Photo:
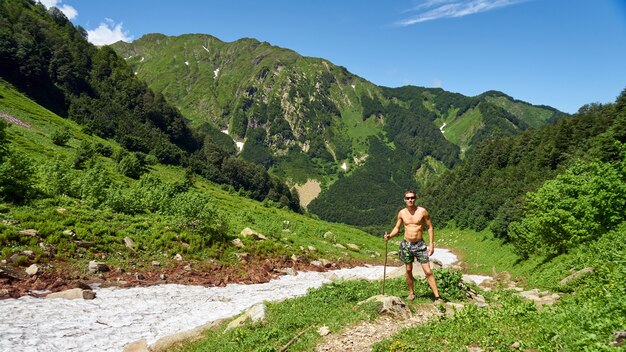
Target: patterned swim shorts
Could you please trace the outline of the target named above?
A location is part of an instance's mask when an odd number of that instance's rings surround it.
[[[429,263],[428,249],[424,241],[420,240],[416,242],[411,243],[405,240],[400,243],[399,253],[399,257],[402,262],[406,264],[412,263],[416,258],[419,263],[424,264]]]

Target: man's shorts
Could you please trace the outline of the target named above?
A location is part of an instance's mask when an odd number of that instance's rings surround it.
[[[419,263],[424,264],[429,263],[428,249],[424,241],[420,240],[416,242],[411,243],[405,240],[400,243],[399,253],[399,257],[402,262],[406,264],[412,263],[416,258]]]

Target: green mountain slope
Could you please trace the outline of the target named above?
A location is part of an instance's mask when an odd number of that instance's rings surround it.
[[[209,35],[193,34],[170,37],[159,34],[149,34],[131,43],[118,42],[112,46],[129,64],[136,75],[178,107],[197,126],[211,124],[213,130],[228,130],[229,135],[243,147],[239,154],[242,158],[262,164],[273,174],[282,176],[291,184],[303,184],[309,179],[317,179],[322,185],[320,200],[311,202],[309,209],[323,218],[356,224],[360,218],[358,206],[368,200],[358,196],[363,185],[359,180],[381,180],[373,189],[382,190],[372,195],[383,204],[393,203],[396,197],[389,191],[417,187],[425,182],[415,177],[425,159],[445,167],[430,168],[429,179],[435,179],[446,168],[451,168],[475,145],[486,139],[516,134],[531,126],[542,126],[559,114],[556,110],[524,103],[497,92],[488,92],[478,97],[468,97],[438,89],[412,87],[390,88],[378,87],[323,59],[304,57],[292,51],[247,38],[227,43]],[[378,165],[379,148],[371,143],[393,146],[386,153],[402,152],[401,162],[386,162],[390,172],[382,181],[374,164]],[[347,194],[357,194],[355,202],[342,208],[342,215],[331,215],[336,209],[336,198]],[[392,213],[376,206],[375,214],[365,226],[373,225],[373,219],[386,219]],[[392,178],[396,173],[404,173],[406,177]]]
[[[150,164],[138,181],[122,174],[120,157],[125,150],[117,143],[83,133],[80,126],[74,122],[60,117],[34,102],[6,82],[0,80],[0,133],[0,149],[9,151],[0,157],[0,188],[3,198],[0,208],[0,250],[3,259],[9,258],[9,264],[28,265],[32,263],[71,266],[95,259],[102,260],[112,266],[135,270],[148,267],[156,259],[168,267],[178,265],[173,257],[177,254],[201,267],[216,259],[225,266],[240,266],[235,253],[246,251],[261,263],[265,258],[274,259],[296,255],[303,264],[322,257],[338,264],[374,260],[382,253],[382,241],[354,228],[313,219],[275,206],[270,202],[259,202],[241,196],[231,188],[218,185],[198,176],[192,177],[181,167],[159,164]],[[18,171],[27,168],[29,176],[19,184],[32,191],[26,203],[8,202],[6,186],[16,184],[7,172],[15,171],[14,157],[24,162]],[[247,226],[267,236],[265,242],[242,237],[240,232]],[[66,144],[60,145],[53,143],[53,135],[60,130],[66,130],[70,136]],[[334,244],[356,244],[360,250],[342,250]],[[246,247],[240,249],[230,241],[239,236]],[[93,148],[111,153],[95,153],[85,156],[84,151]],[[36,235],[28,236],[20,233],[28,229],[36,231]],[[86,158],[79,167],[75,162],[82,158]],[[32,251],[35,256],[28,257],[25,251]],[[136,245],[129,247],[127,238]]]

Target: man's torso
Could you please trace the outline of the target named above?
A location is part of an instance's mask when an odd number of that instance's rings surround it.
[[[411,243],[422,240],[423,236],[424,214],[424,208],[419,207],[415,207],[415,209],[406,208],[400,211],[400,216],[403,222],[404,226],[404,239]]]

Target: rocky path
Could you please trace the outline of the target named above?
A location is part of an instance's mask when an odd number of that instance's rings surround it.
[[[357,325],[346,328],[340,333],[327,335],[325,341],[316,347],[316,351],[323,352],[337,352],[352,351],[357,352],[370,351],[373,344],[391,336],[402,329],[411,327],[426,323],[432,317],[441,314],[434,304],[426,304],[419,307],[417,312],[412,314],[407,318],[400,318],[396,315],[384,315],[371,322],[364,322]]]

